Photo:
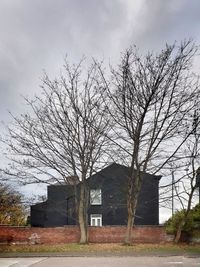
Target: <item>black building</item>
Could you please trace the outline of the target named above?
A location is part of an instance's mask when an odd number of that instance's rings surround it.
[[[126,204],[127,180],[129,168],[118,164],[114,163],[87,179],[90,190],[90,204],[88,210],[88,224],[93,226],[112,225],[126,225],[127,219],[127,206]],[[74,225],[78,223],[76,219],[75,202],[74,191],[79,189],[79,184],[75,183],[76,185],[72,183],[67,185],[56,184],[48,186],[47,201],[31,206],[31,225],[33,226],[48,227],[53,226]],[[139,197],[136,215],[135,224],[142,225],[155,225],[159,224],[159,206],[158,187],[161,176],[152,175],[145,173],[144,176],[141,191]]]

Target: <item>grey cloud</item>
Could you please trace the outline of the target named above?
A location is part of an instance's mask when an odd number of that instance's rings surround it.
[[[142,50],[149,49],[160,49],[167,42],[171,42],[185,38],[193,37],[199,42],[199,16],[200,2],[193,0],[189,1],[185,0],[170,0],[166,1],[158,0],[137,0],[133,1],[127,0],[72,0],[42,0],[36,0],[32,1],[24,0],[1,0],[0,5],[0,84],[1,110],[20,108],[19,102],[20,94],[33,94],[39,91],[40,78],[44,69],[53,76],[58,72],[66,52],[72,61],[77,60],[83,55],[108,58],[116,62],[121,51],[132,44],[137,44]],[[6,112],[0,112],[2,116]]]
[[[184,0],[175,0],[177,1],[171,0],[167,1],[155,0],[150,1],[146,0],[140,13],[139,19],[141,22],[140,32],[137,32],[137,39],[132,32],[131,40],[135,40],[138,45],[143,48],[152,50],[151,49],[155,50],[164,46],[166,42],[172,43],[176,40],[179,41],[184,39],[193,38],[198,42],[199,40],[199,31],[200,21],[199,16],[200,6],[200,2],[194,0],[190,1]]]
[[[109,42],[115,30],[120,28],[121,23],[124,22],[126,17],[124,13],[125,9],[122,1],[100,1],[96,0],[86,1],[66,1],[62,0],[58,1],[45,1],[35,1],[23,1],[24,5],[17,8],[10,8],[9,12],[9,19],[7,15],[7,23],[10,30],[9,37],[6,33],[6,37],[16,46],[16,42],[20,45],[25,48],[25,53],[30,54],[35,49],[47,54],[50,54],[52,47],[53,51],[60,49],[72,50],[74,52],[75,48],[82,51],[86,50],[88,51],[95,50],[95,46],[100,47],[105,46],[106,42],[110,46]]]
[[[2,70],[0,74],[0,82],[5,85],[0,88],[0,94],[4,98],[3,109],[7,104],[10,109],[14,107],[10,105],[12,101],[7,102],[6,99],[12,98],[18,101],[20,93],[25,94],[31,94],[38,90],[39,78],[42,73],[42,68],[53,74],[57,68],[59,68],[66,53],[72,57],[72,60],[77,60],[84,54],[91,56],[92,55],[108,56],[114,45],[117,45],[112,42],[114,34],[120,32],[121,25],[124,21],[125,13],[125,8],[122,1],[100,1],[96,0],[86,1],[73,1],[57,0],[59,1],[48,0],[23,1],[17,0],[13,2],[8,0],[0,3],[0,31],[1,35],[0,44],[0,65]],[[9,97],[6,96],[9,88]]]

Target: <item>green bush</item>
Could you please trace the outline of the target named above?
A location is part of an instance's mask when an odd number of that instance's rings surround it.
[[[188,233],[190,233],[194,230],[200,230],[200,204],[198,204],[190,211],[187,217],[187,219],[184,225],[182,230]],[[185,210],[180,210],[182,211],[177,211],[165,224],[167,233],[171,234],[175,234],[177,230],[177,228],[179,224],[183,219],[185,215]]]
[[[200,204],[196,205],[192,210],[193,218],[193,229],[196,230],[200,230]]]

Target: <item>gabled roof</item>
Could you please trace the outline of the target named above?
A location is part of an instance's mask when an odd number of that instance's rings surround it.
[[[128,174],[130,167],[116,163],[111,163],[111,164],[99,171],[95,173],[87,179],[89,180],[94,179],[92,178],[97,176],[95,175],[103,175],[104,172],[111,171],[112,173],[112,169],[124,169],[124,171]],[[76,185],[80,183],[78,176],[70,176],[66,177],[65,181],[57,182],[55,184],[49,185],[52,186],[57,186],[61,185],[65,186],[70,185]],[[159,181],[160,180],[162,176],[160,175],[155,175],[147,173],[144,173],[147,175]]]
[[[130,170],[130,167],[116,163],[111,163],[111,164],[104,168],[98,172],[97,172],[87,179],[91,179],[98,174],[100,174],[106,171],[109,171],[110,168],[110,172],[112,169],[124,169],[125,173],[126,171],[128,175],[128,171]],[[145,174],[152,177],[153,178],[159,181],[160,180],[162,176],[160,175],[156,175],[147,173],[143,173]]]

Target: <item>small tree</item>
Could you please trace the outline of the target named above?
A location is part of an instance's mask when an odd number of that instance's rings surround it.
[[[115,143],[118,147],[117,153],[122,152],[121,158],[130,166],[127,189],[127,208],[128,212],[127,229],[125,240],[125,244],[130,244],[138,198],[140,191],[144,172],[149,171],[155,174],[163,169],[165,165],[171,161],[187,139],[190,133],[183,137],[179,134],[184,126],[184,120],[194,105],[193,99],[199,94],[197,81],[191,72],[192,64],[192,60],[197,53],[197,49],[190,41],[179,44],[181,46],[172,45],[168,45],[158,54],[149,53],[143,57],[139,55],[138,51],[132,48],[126,51],[122,56],[121,63],[117,69],[112,69],[112,82],[108,84],[101,70],[108,97],[112,103],[109,107],[109,111],[115,123],[114,135],[116,136]]]
[[[0,183],[0,224],[6,224],[18,226],[21,225],[25,225],[26,222],[25,209],[22,202],[22,196],[17,192],[12,189],[11,186],[4,184]]]
[[[187,124],[186,131],[181,133],[183,135],[187,135],[188,129],[192,129],[191,134],[180,151],[179,155],[176,159],[176,163],[183,166],[186,172],[183,176],[179,177],[179,179],[175,186],[175,194],[178,201],[181,206],[181,216],[178,217],[180,218],[177,222],[176,233],[174,241],[177,243],[180,241],[182,230],[184,230],[187,225],[190,218],[193,201],[195,194],[197,178],[198,173],[200,164],[199,145],[200,140],[199,123],[199,118],[197,113],[197,109],[195,109],[193,117],[189,120]]]
[[[87,217],[88,195],[88,191],[87,178],[93,174],[97,169],[101,167],[103,162],[106,158],[109,149],[105,150],[108,142],[105,137],[109,127],[109,119],[105,111],[105,107],[99,89],[101,86],[101,81],[96,64],[93,64],[87,71],[83,71],[82,60],[79,64],[70,66],[65,60],[64,73],[58,78],[52,81],[46,74],[43,80],[42,95],[32,100],[24,99],[31,111],[24,114],[19,118],[13,116],[14,121],[14,125],[8,127],[9,137],[3,141],[8,145],[8,151],[7,156],[13,163],[3,172],[21,181],[25,184],[30,183],[51,183],[64,181],[68,184],[68,177],[79,176],[80,186],[78,191],[75,185],[75,190],[78,218],[81,234],[80,243],[86,243],[88,238],[87,233],[87,227],[88,221]]]

